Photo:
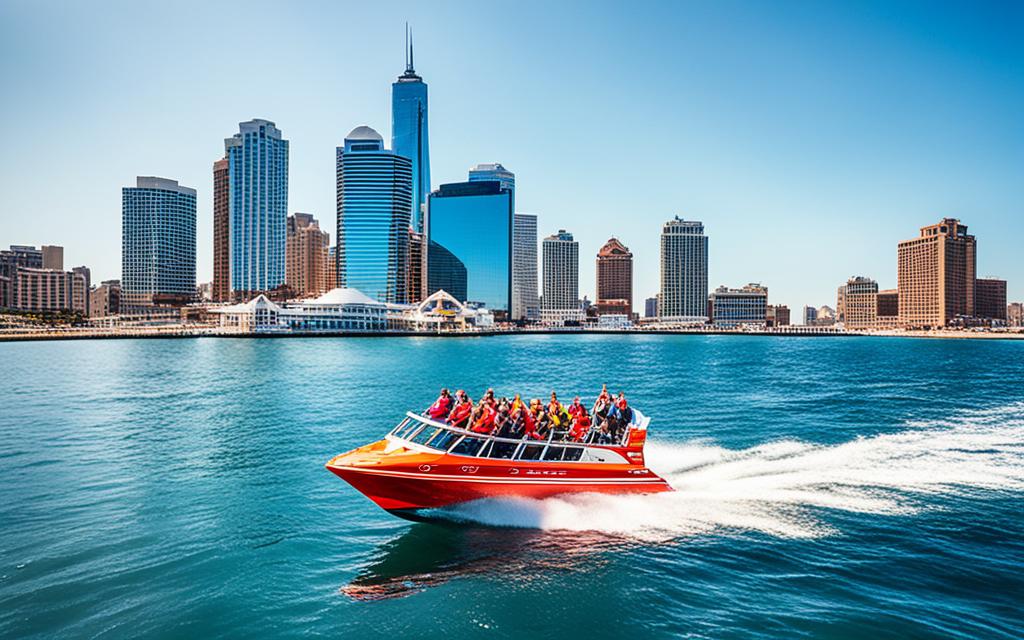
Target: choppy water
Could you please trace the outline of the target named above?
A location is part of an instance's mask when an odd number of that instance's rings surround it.
[[[1019,638],[1024,636],[1024,350],[1022,342],[712,336],[523,336],[477,339],[159,340],[0,344],[0,637],[429,637],[512,637]],[[648,462],[679,490],[665,495],[484,502],[452,510],[449,524],[410,524],[385,514],[322,468],[329,456],[377,438],[408,408],[427,404],[440,384],[541,396],[551,389],[590,396],[605,380],[653,417]]]

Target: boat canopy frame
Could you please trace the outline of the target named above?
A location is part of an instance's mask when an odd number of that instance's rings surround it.
[[[507,438],[477,432],[436,421],[424,415],[408,411],[405,418],[388,433],[385,439],[392,443],[396,441],[409,448],[438,453],[514,461],[545,462],[574,462],[636,464],[624,456],[618,449],[625,448],[632,430],[646,430],[651,419],[633,408],[633,418],[624,432],[620,443],[603,444],[556,440],[553,428],[545,440],[535,440],[527,438]]]

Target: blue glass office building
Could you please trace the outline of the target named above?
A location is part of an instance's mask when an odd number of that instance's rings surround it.
[[[512,265],[513,192],[498,181],[475,181],[461,183],[445,184],[429,195],[428,236],[430,241],[428,257],[428,294],[443,288],[443,283],[457,280],[458,273],[449,273],[444,265],[460,265],[465,270],[466,292],[462,300],[482,304],[493,311],[508,313],[511,309]]]
[[[418,232],[423,232],[422,207],[426,202],[431,189],[428,132],[428,89],[422,78],[414,71],[411,35],[407,33],[406,70],[392,85],[392,149],[395,154],[411,159],[412,177],[412,198],[410,208],[412,228]]]
[[[337,262],[338,286],[354,288],[382,302],[405,303],[408,297],[409,235],[412,188],[412,172],[410,160],[384,148],[382,137],[372,128],[360,125],[345,137],[344,146],[337,148]]]
[[[273,122],[260,119],[240,123],[240,132],[225,140],[225,154],[229,162],[228,174],[230,279],[232,292],[249,293],[272,290],[285,282],[286,230],[288,186],[288,141],[284,140]]]
[[[136,187],[124,187],[122,191],[122,298],[125,307],[130,310],[155,304],[163,300],[184,303],[194,297],[196,284],[196,190],[179,185],[175,180],[156,177],[138,177]]]

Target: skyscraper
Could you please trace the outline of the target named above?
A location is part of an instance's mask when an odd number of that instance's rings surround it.
[[[936,224],[921,228],[919,238],[902,241],[898,244],[898,293],[900,324],[911,328],[942,327],[959,316],[975,316],[976,242],[974,236],[967,234],[967,226],[952,218],[947,218]]]
[[[360,126],[350,132],[341,147],[337,147],[337,278],[339,287],[355,288],[372,298],[389,303],[406,303],[408,294],[409,229],[412,194],[412,163],[410,159],[385,149],[381,135],[368,126]]]
[[[257,292],[272,290],[285,282],[286,225],[288,193],[288,141],[284,139],[274,123],[266,120],[255,119],[240,123],[240,132],[225,140],[225,154],[228,159],[229,207],[230,278],[232,294],[236,297],[248,297]]]
[[[329,233],[321,230],[317,220],[310,213],[296,213],[287,217],[286,264],[286,283],[294,295],[305,298],[318,296],[328,290],[328,272],[335,267],[329,263]]]
[[[708,240],[701,221],[685,221],[677,216],[663,225],[661,240],[661,263],[660,276],[661,284],[658,308],[659,318],[706,319],[708,291]]]
[[[181,186],[174,180],[156,177],[138,177],[136,187],[124,187],[122,191],[123,210],[122,221],[122,304],[129,312],[164,302],[184,304],[194,296],[196,284],[196,193],[194,189]]]
[[[537,215],[525,213],[515,213],[513,223],[512,288],[512,320],[517,321],[536,321],[540,319],[538,295]]]
[[[449,251],[466,269],[467,291],[465,300],[483,305],[498,315],[508,317],[512,302],[512,258],[513,202],[512,190],[503,186],[498,180],[444,184],[429,196],[428,234],[431,244],[428,265],[434,260],[440,246]],[[430,270],[435,279],[428,282],[428,295],[440,289],[437,277],[450,278],[435,268]]]
[[[515,185],[515,176],[513,172],[508,170],[499,163],[482,163],[469,170],[468,175],[469,182],[486,181],[497,181],[501,183],[502,187],[514,191]]]
[[[579,298],[578,275],[579,264],[578,259],[578,244],[573,238],[572,234],[564,230],[559,230],[557,234],[546,237],[542,242],[543,280],[541,307],[541,320],[547,324],[561,325],[568,321],[581,321],[582,315]]]
[[[229,174],[229,159],[225,157],[214,162],[213,169],[213,235],[214,239],[213,256],[213,262],[212,301],[222,302],[231,300],[229,216],[229,191],[230,187]]]
[[[411,160],[411,173],[412,195],[410,205],[410,223],[415,231],[422,232],[424,228],[422,209],[431,191],[428,130],[428,92],[427,85],[414,69],[412,34],[407,26],[406,39],[406,67],[404,72],[392,85],[392,149],[395,154]]]
[[[407,286],[407,303],[418,303],[427,297],[426,289],[427,285],[427,272],[426,268],[428,247],[427,247],[425,234],[414,231],[410,226],[409,233],[409,252]]]
[[[596,259],[596,301],[598,314],[632,314],[633,307],[632,290],[633,268],[633,254],[618,239],[613,237],[599,250]]]

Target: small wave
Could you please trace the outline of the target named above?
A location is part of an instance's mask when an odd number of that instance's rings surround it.
[[[541,500],[521,499],[484,500],[455,507],[445,513],[451,519],[497,526],[537,528],[547,530],[592,530],[645,540],[663,540],[721,531],[748,531],[789,538],[813,538],[835,533],[824,520],[822,510],[905,516],[924,508],[923,496],[973,493],[986,491],[1017,492],[1024,490],[1024,402],[996,408],[960,412],[948,419],[909,422],[905,431],[866,437],[828,446],[790,440],[770,442],[740,451],[702,443],[672,444],[651,441],[647,447],[647,464],[671,484],[675,492],[639,496],[569,495]]]

